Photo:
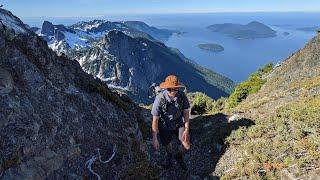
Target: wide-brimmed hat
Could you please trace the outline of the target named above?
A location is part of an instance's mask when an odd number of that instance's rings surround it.
[[[164,89],[169,88],[178,88],[185,87],[178,79],[175,75],[170,75],[166,77],[165,82],[163,82],[160,84],[160,88]]]

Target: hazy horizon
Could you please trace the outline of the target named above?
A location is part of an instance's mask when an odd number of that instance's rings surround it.
[[[181,19],[178,21],[172,21],[172,17],[185,17],[189,16],[191,17],[196,16],[200,17],[215,16],[220,16],[221,18],[228,17],[232,17],[231,20],[224,22],[238,23],[237,19],[233,17],[249,17],[254,21],[261,21],[264,23],[268,23],[268,19],[272,19],[272,22],[280,19],[284,19],[289,18],[293,19],[297,18],[297,22],[304,24],[304,26],[309,26],[316,25],[320,26],[320,23],[316,24],[314,23],[318,21],[318,16],[320,16],[320,12],[214,12],[210,13],[172,13],[150,14],[115,14],[111,15],[91,16],[67,17],[51,17],[47,16],[35,17],[20,17],[23,22],[31,26],[35,26],[40,27],[45,20],[52,22],[54,24],[59,24],[70,25],[77,22],[82,21],[88,21],[96,19],[102,20],[115,21],[131,21],[129,20],[138,21],[142,21],[150,25],[158,27],[164,26],[169,27],[173,24],[175,26],[180,23]],[[160,23],[153,23],[156,21],[161,20],[163,21]],[[302,18],[304,20],[298,20]],[[210,23],[209,21],[204,23]]]
[[[224,13],[233,12],[237,13],[242,12],[320,12],[320,1],[316,0],[300,1],[302,0],[240,0],[236,1],[232,0],[226,0],[222,1],[218,0],[138,0],[134,1],[130,0],[120,0],[116,1],[112,0],[70,0],[66,1],[60,0],[53,1],[33,0],[23,1],[25,0],[0,0],[0,4],[3,4],[5,9],[12,11],[16,15],[20,17],[40,17],[44,16],[49,17],[91,17],[107,15],[121,15],[128,14],[132,15],[151,14],[201,13]]]
[[[283,14],[320,14],[320,11],[248,11],[244,12],[238,11],[240,12],[235,11],[232,11],[228,12],[187,12],[167,13],[140,13],[142,14],[136,13],[117,13],[97,15],[87,16],[80,16],[82,15],[76,16],[44,16],[46,15],[40,16],[32,16],[34,17],[28,16],[22,16],[19,18],[105,18],[109,16],[136,16],[155,15],[174,15],[203,14],[274,14],[278,13]]]

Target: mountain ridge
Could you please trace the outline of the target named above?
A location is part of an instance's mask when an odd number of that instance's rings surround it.
[[[154,74],[158,73],[163,80],[168,74],[175,74],[174,70],[167,71],[166,68],[171,69],[171,67],[166,65],[166,62],[158,58],[157,53],[165,53],[163,58],[169,58],[168,62],[174,62],[187,67],[188,74],[194,74],[203,83],[208,85],[212,90],[205,90],[205,92],[215,99],[222,96],[226,96],[232,91],[234,84],[230,79],[208,69],[204,68],[184,57],[181,53],[166,46],[161,42],[153,38],[145,32],[151,33],[154,36],[158,34],[157,38],[163,37],[162,32],[167,37],[174,32],[151,27],[141,21],[131,21],[113,22],[102,20],[94,20],[87,22],[79,22],[67,27],[63,25],[53,25],[52,23],[45,21],[41,30],[37,31],[39,35],[45,39],[48,43],[49,47],[60,55],[64,54],[68,56],[72,59],[77,59],[86,72],[90,73],[104,81],[113,89],[123,91],[139,102],[150,103],[151,101],[148,97],[149,86],[153,83],[161,83],[160,77],[156,78]],[[118,45],[114,48],[113,44],[119,44],[114,40],[109,44],[113,47],[112,54],[106,50],[91,50],[95,48],[100,49],[106,49],[99,45],[110,32],[114,37],[117,30],[136,41],[142,42],[140,43],[129,41],[133,43],[125,43],[127,38],[121,38],[127,49]],[[137,80],[132,77],[132,70],[141,69],[135,73],[144,71],[135,62],[135,67],[130,67],[129,61],[136,61],[144,65],[149,64],[152,68],[154,64],[148,62],[147,59],[155,63],[158,68],[161,67],[161,69],[149,72],[151,78],[147,78],[141,75]],[[193,89],[199,81],[191,81],[190,90],[202,91],[200,88]],[[111,61],[107,67],[100,66],[100,69],[97,69],[99,65],[104,65],[108,64],[108,59]],[[185,75],[180,75],[186,83],[189,79],[182,77],[187,75]],[[136,54],[128,54],[127,51],[134,51]],[[139,49],[130,45],[135,43]],[[87,54],[92,52],[99,52],[99,54]],[[179,71],[185,71],[178,67]],[[131,86],[134,81],[135,87]],[[130,32],[141,32],[136,34]],[[145,70],[149,66],[144,66]],[[148,48],[147,44],[151,45]],[[127,54],[124,57],[122,54]],[[143,33],[146,35],[139,35]]]
[[[199,65],[192,63],[186,58],[180,54],[168,48],[161,42],[154,42],[144,38],[133,38],[124,34],[120,31],[112,30],[98,43],[97,43],[90,48],[82,51],[76,50],[69,54],[70,58],[79,60],[80,64],[84,67],[85,71],[109,82],[109,84],[122,87],[122,89],[133,92],[136,96],[130,96],[143,102],[151,101],[147,98],[149,86],[153,83],[160,84],[167,75],[172,74],[177,74],[181,81],[186,82],[188,91],[203,91],[214,98],[218,98],[222,96],[226,96],[228,92],[226,87],[233,88],[233,84],[231,80],[211,71],[199,67]],[[213,81],[218,81],[215,83],[211,82]],[[221,83],[219,86],[217,82]]]

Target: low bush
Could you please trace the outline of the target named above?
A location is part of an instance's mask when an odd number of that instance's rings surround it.
[[[228,103],[228,107],[231,108],[235,107],[241,102],[246,99],[249,95],[259,91],[262,86],[266,81],[266,80],[262,78],[265,75],[271,72],[273,66],[272,63],[268,63],[262,68],[250,75],[248,79],[236,86],[236,87],[233,93],[229,96]]]

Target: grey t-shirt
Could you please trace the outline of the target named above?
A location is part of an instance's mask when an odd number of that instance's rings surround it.
[[[160,116],[159,126],[159,130],[174,130],[178,127],[175,125],[183,123],[183,110],[186,109],[190,108],[190,105],[187,97],[184,92],[180,91],[178,91],[176,96],[172,101],[170,98],[167,91],[165,90],[161,92],[157,95],[154,102],[152,107],[151,114],[154,116]],[[167,101],[167,108],[166,112],[163,111],[161,106],[160,103],[162,95],[160,94],[162,92]],[[182,98],[182,113],[179,107],[178,100],[178,98]]]

